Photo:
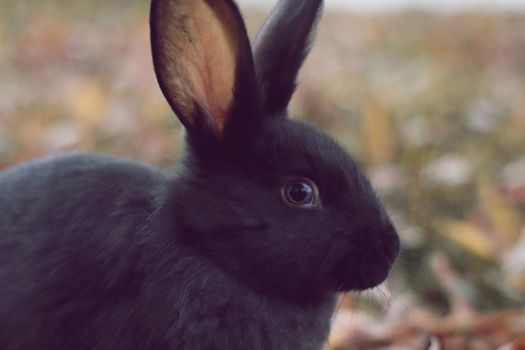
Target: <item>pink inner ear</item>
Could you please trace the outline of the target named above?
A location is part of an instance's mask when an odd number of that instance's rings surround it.
[[[236,66],[238,62],[240,41],[238,31],[238,19],[225,2],[216,0],[158,0],[155,26],[158,38],[153,45],[157,45],[158,58],[161,84],[165,87],[164,91],[170,101],[174,104],[185,124],[195,125],[195,118],[201,117],[195,108],[197,104],[211,116],[215,132],[221,136],[233,103]]]

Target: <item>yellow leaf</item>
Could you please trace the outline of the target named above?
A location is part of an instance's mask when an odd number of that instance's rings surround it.
[[[495,235],[498,237],[504,248],[508,248],[512,247],[519,237],[521,232],[522,222],[519,214],[516,209],[509,203],[505,199],[495,187],[495,186],[487,182],[480,184],[479,191],[480,204],[484,213],[489,219]]]
[[[521,292],[525,294],[525,275],[524,271],[518,271],[520,272],[516,272],[508,273],[505,277],[504,281],[506,285]]]
[[[493,258],[496,248],[489,236],[485,232],[475,225],[469,222],[453,220],[444,220],[440,226],[440,233],[452,241],[456,243],[470,252],[484,258]]]
[[[366,154],[371,163],[377,165],[386,164],[392,162],[395,156],[395,136],[390,121],[390,117],[382,107],[375,101],[369,99],[365,101],[363,108],[363,135]]]
[[[89,127],[93,127],[99,124],[102,118],[103,113],[107,106],[107,101],[106,96],[100,84],[94,79],[87,78],[83,80],[79,80],[76,85],[70,89],[70,95],[69,99],[70,103],[70,110],[74,118],[76,118],[83,125]]]

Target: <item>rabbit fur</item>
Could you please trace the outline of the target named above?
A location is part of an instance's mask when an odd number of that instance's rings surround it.
[[[370,289],[385,280],[399,252],[399,241],[396,231],[370,184],[351,156],[326,134],[302,122],[288,118],[286,108],[295,88],[297,73],[306,55],[323,3],[319,0],[281,0],[273,9],[251,47],[240,12],[234,2],[227,0],[152,0],[150,20],[153,62],[161,90],[186,130],[186,153],[173,169],[168,170],[125,159],[95,154],[75,153],[49,156],[10,167],[0,173],[0,348],[5,350],[48,349],[266,349],[321,349],[327,337],[337,292]]]

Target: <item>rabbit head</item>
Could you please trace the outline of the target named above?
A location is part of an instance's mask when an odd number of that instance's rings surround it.
[[[251,46],[239,11],[234,2],[227,0],[153,0],[150,21],[154,67],[162,92],[187,131],[187,152],[182,173],[173,184],[165,205],[166,213],[173,217],[173,231],[183,244],[212,261],[239,281],[264,293],[290,297],[319,296],[342,291],[367,289],[381,283],[387,276],[398,254],[399,240],[394,227],[366,177],[349,154],[327,135],[308,125],[288,117],[287,106],[295,88],[297,73],[306,55],[322,6],[321,0],[281,0],[272,11]]]

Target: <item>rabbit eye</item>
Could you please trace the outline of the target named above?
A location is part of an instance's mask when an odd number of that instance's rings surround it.
[[[288,182],[282,189],[282,197],[285,203],[291,206],[308,208],[318,206],[318,190],[315,184],[311,181],[307,179],[295,179]]]

